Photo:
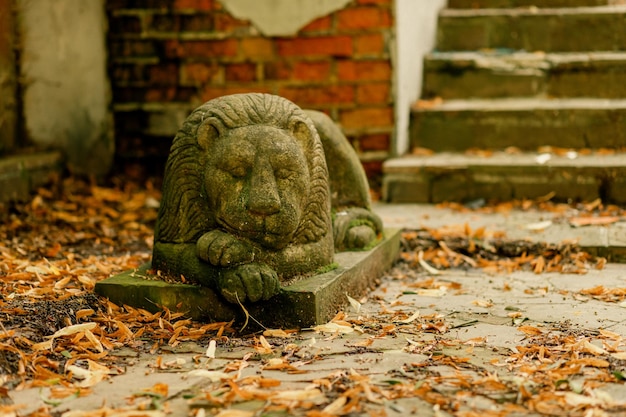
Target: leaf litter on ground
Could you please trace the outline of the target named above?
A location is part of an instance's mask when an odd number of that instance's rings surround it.
[[[612,398],[603,386],[626,381],[626,343],[621,335],[604,330],[584,331],[565,323],[540,327],[525,324],[518,327],[521,341],[514,349],[494,355],[490,368],[473,365],[470,354],[480,346],[488,347],[486,337],[460,341],[447,317],[437,313],[425,313],[398,300],[390,304],[378,299],[379,311],[372,313],[362,309],[364,302],[345,295],[352,305],[350,313],[339,312],[334,319],[308,333],[285,329],[267,329],[262,335],[238,336],[230,323],[200,323],[187,319],[184,314],[163,309],[156,312],[113,304],[94,295],[95,282],[127,269],[135,268],[149,260],[160,192],[152,181],[143,185],[118,179],[109,188],[70,178],[39,190],[30,202],[5,206],[2,211],[0,258],[2,328],[0,332],[0,369],[3,373],[0,412],[18,416],[21,408],[6,401],[8,391],[33,387],[48,387],[51,399],[90,395],[92,387],[125,371],[114,351],[124,349],[155,355],[154,368],[158,373],[173,370],[204,380],[200,390],[189,398],[190,415],[256,415],[233,407],[248,401],[261,400],[263,413],[279,412],[312,417],[364,413],[374,416],[386,415],[383,406],[402,398],[420,398],[438,414],[445,412],[456,416],[530,414],[585,416],[624,411],[626,405],[618,398]],[[404,231],[401,260],[386,279],[406,279],[410,291],[436,297],[463,290],[460,284],[439,273],[426,277],[405,272],[419,270],[429,275],[448,269],[481,269],[490,273],[518,271],[582,273],[605,264],[572,244],[550,245],[507,240],[504,234],[472,229],[467,225],[451,225],[445,228]],[[355,352],[375,352],[376,340],[405,337],[405,352],[416,355],[414,360],[379,378],[353,369],[337,369],[296,389],[265,373],[307,374],[309,365],[325,358],[320,344],[351,337],[347,346]],[[205,347],[203,359],[208,364],[217,359],[223,346],[245,347],[250,353],[214,368],[208,367],[185,371],[177,361],[165,363],[159,352],[189,342]],[[119,415],[166,415],[167,384],[138,394],[134,404],[124,408],[66,412],[64,416]],[[626,293],[598,286],[580,294],[610,302],[622,301]],[[587,208],[607,215],[622,216],[614,208],[593,201]],[[245,376],[241,371],[252,366],[251,359],[259,361],[259,375]],[[520,206],[546,208],[549,199]],[[476,300],[473,304],[489,308],[488,300]],[[53,415],[45,407],[32,415]],[[416,412],[393,404],[399,412]]]

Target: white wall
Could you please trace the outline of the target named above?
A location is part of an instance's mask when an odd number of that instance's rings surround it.
[[[23,113],[26,131],[29,139],[40,148],[56,148],[64,151],[69,168],[75,172],[101,175],[107,172],[112,162],[114,148],[111,113],[109,107],[111,96],[106,69],[106,21],[104,0],[18,0],[17,5],[21,48],[20,65],[23,91]]]
[[[395,141],[392,151],[397,155],[401,155],[407,151],[409,146],[408,129],[409,125],[410,107],[413,102],[419,98],[421,92],[423,61],[423,56],[434,48],[435,42],[437,18],[438,13],[446,4],[447,0],[395,0],[396,10],[396,77],[395,95],[396,101],[396,134]]]

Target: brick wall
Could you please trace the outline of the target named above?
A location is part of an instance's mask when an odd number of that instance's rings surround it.
[[[311,22],[294,37],[264,37],[247,21],[239,20],[229,15],[217,0],[108,0],[110,71],[113,89],[118,161],[124,161],[166,156],[173,136],[189,111],[205,101],[222,95],[244,92],[266,92],[284,96],[302,107],[323,110],[339,123],[357,150],[370,176],[376,176],[380,171],[380,165],[390,147],[393,130],[392,71],[390,52],[393,35],[393,0],[354,0],[345,8]]]

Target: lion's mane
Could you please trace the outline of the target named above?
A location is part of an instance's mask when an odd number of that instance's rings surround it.
[[[209,123],[217,129],[220,134],[227,130],[252,125],[265,125],[287,130],[295,123],[301,122],[305,124],[309,134],[302,148],[308,164],[311,184],[310,191],[304,212],[293,242],[299,244],[317,241],[331,231],[329,187],[328,173],[322,145],[317,132],[312,122],[300,108],[293,103],[281,97],[267,94],[236,94],[215,99],[205,103],[193,111],[183,124],[173,141],[165,169],[162,200],[155,231],[155,242],[170,243],[195,243],[200,236],[216,227],[213,213],[209,213],[204,181],[204,168],[211,145],[205,151],[198,141],[198,132],[203,123]]]

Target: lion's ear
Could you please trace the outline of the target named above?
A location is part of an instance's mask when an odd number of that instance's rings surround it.
[[[307,123],[300,119],[294,119],[289,125],[289,129],[295,138],[306,148],[310,147],[311,136],[311,132],[310,128]]]
[[[198,128],[196,133],[197,137],[197,142],[203,150],[208,150],[213,141],[219,137],[219,132],[217,128],[210,119],[203,122]]]

